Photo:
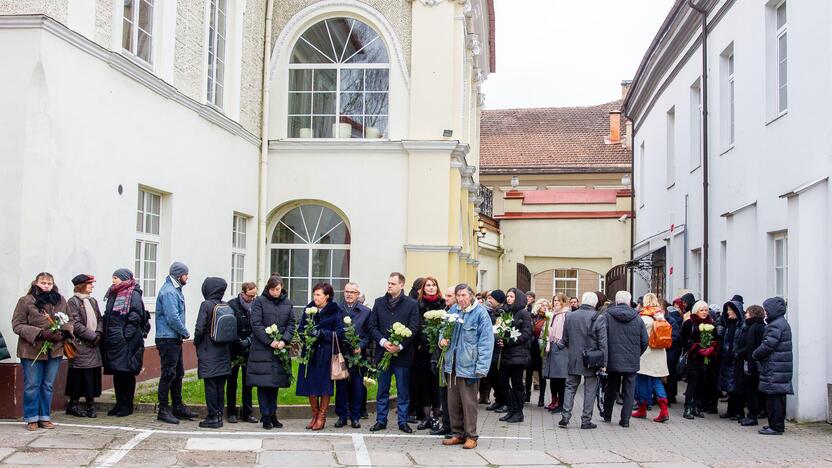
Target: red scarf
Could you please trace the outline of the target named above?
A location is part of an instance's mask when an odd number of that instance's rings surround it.
[[[116,285],[111,286],[108,291],[107,296],[115,295],[112,311],[120,315],[124,315],[128,313],[130,308],[131,298],[136,286],[135,278],[130,280],[124,281]]]
[[[435,302],[438,300],[439,296],[438,294],[430,295],[425,294],[421,298],[427,302]]]

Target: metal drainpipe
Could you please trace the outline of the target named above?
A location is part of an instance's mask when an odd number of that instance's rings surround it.
[[[274,0],[268,0],[266,5],[264,41],[262,87],[261,145],[259,161],[258,208],[257,220],[258,224],[257,233],[257,284],[263,287],[266,281],[266,273],[267,207],[268,157],[269,133],[268,134],[270,87],[270,62],[272,23],[272,19]]]
[[[696,6],[692,0],[688,0],[688,5],[700,15],[702,20],[702,82],[703,130],[703,210],[703,244],[702,249],[703,281],[702,300],[707,301],[709,296],[709,201],[708,126],[708,94],[707,41],[707,17],[708,13],[706,9]]]

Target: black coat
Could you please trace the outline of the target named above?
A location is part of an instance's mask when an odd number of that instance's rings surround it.
[[[784,316],[786,312],[786,304],[782,298],[776,297],[765,300],[763,306],[766,311],[767,321],[762,342],[753,352],[752,357],[759,362],[760,378],[759,391],[766,394],[794,394],[792,385],[793,369],[792,336],[790,326]]]
[[[412,336],[401,343],[404,349],[391,359],[391,366],[411,367],[413,363],[415,352],[415,345],[414,340],[417,335],[419,324],[419,306],[417,301],[403,294],[392,310],[388,302],[389,293],[376,299],[370,315],[369,331],[371,338],[375,343],[375,358],[376,364],[380,361],[386,351],[379,343],[383,339],[388,339],[390,335],[390,329],[395,322],[401,323],[413,332]]]
[[[430,365],[432,358],[427,335],[424,330],[425,323],[424,314],[429,311],[445,309],[445,303],[444,299],[441,295],[437,294],[437,300],[433,301],[428,301],[423,298],[418,301],[419,305],[419,315],[420,323],[418,336],[415,342],[417,347],[414,359],[414,366],[426,366]],[[438,346],[434,346],[434,354],[438,357],[439,351],[437,351]]]
[[[237,332],[240,342],[230,344],[232,360],[238,356],[242,356],[247,359],[252,341],[251,335],[252,335],[250,312],[243,306],[241,298],[238,296],[228,301],[228,305],[234,310],[237,321]]]
[[[700,324],[714,324],[710,314],[704,320],[699,318],[696,314],[691,314],[689,319],[683,323],[681,341],[684,343],[682,352],[687,353],[688,359],[687,361],[689,370],[695,366],[704,367],[704,357],[698,351],[701,341],[700,332],[698,328]],[[712,343],[715,347],[714,351],[709,357],[708,368],[714,367],[718,355],[719,347],[716,334],[716,329],[714,329]]]
[[[718,338],[720,345],[720,353],[719,382],[720,390],[731,393],[738,393],[742,391],[741,384],[741,375],[736,374],[736,362],[735,351],[740,345],[744,313],[743,303],[736,301],[729,301],[723,307],[723,312],[720,318],[721,326],[721,334]],[[733,320],[728,319],[728,309],[730,308],[736,313],[737,318]]]
[[[227,282],[221,278],[209,277],[204,280],[202,287],[202,294],[205,300],[201,303],[197,317],[193,336],[198,362],[198,378],[203,379],[223,376],[231,374],[231,361],[230,344],[217,344],[210,338],[214,307],[223,303],[222,299],[227,288]]]
[[[515,340],[504,340],[504,345],[501,353],[499,347],[495,349],[495,354],[500,355],[500,365],[518,366],[527,367],[530,365],[531,354],[530,349],[530,343],[533,338],[532,323],[531,315],[527,309],[527,296],[520,290],[513,288],[508,291],[514,291],[515,295],[515,300],[513,304],[505,306],[512,313],[513,321],[511,325],[520,332],[520,336]]]
[[[739,370],[748,375],[759,375],[758,362],[752,358],[753,351],[759,347],[763,339],[765,328],[765,323],[763,317],[753,317],[745,321],[741,333],[740,345],[735,350],[735,355]]]
[[[138,375],[143,368],[144,340],[150,330],[149,315],[145,309],[142,297],[142,291],[137,285],[131,295],[129,312],[123,315],[112,312],[116,294],[108,296],[103,321],[102,355],[105,374],[112,374],[116,373]]]
[[[350,317],[356,333],[360,339],[359,347],[365,353],[371,342],[369,330],[369,325],[371,310],[363,304],[357,303],[351,308],[346,305],[347,304],[343,302],[339,304],[345,315]],[[345,352],[349,348],[349,344],[342,344],[342,351]]]
[[[248,385],[260,387],[271,387],[286,388],[290,386],[291,376],[282,366],[278,357],[271,346],[272,338],[265,332],[265,328],[275,324],[286,346],[290,345],[295,330],[296,322],[293,310],[293,304],[288,298],[288,293],[284,289],[278,298],[273,298],[265,291],[253,301],[251,314],[252,342],[247,363],[247,371]]]
[[[607,363],[607,371],[621,373],[635,373],[639,371],[641,354],[648,348],[648,334],[644,323],[639,316],[638,312],[625,304],[618,304],[607,308],[606,313],[608,358]]]

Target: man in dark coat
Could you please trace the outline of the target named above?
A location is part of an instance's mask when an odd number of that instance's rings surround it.
[[[575,395],[582,379],[584,379],[584,394],[581,429],[593,429],[598,427],[591,421],[598,387],[600,383],[597,373],[599,369],[589,368],[584,365],[583,356],[584,351],[596,349],[601,350],[603,354],[602,368],[606,367],[608,354],[607,349],[607,341],[606,318],[596,311],[597,297],[594,292],[588,292],[583,295],[580,308],[567,315],[564,327],[563,339],[557,344],[561,349],[568,349],[567,377],[563,408],[562,418],[558,425],[564,428],[568,425],[571,415]]]
[[[793,361],[791,327],[785,319],[786,303],[781,297],[773,297],[764,301],[763,306],[766,313],[767,322],[762,343],[753,352],[752,357],[759,362],[760,376],[759,390],[766,395],[766,402],[769,425],[757,432],[764,435],[782,435],[785,429],[785,404],[786,394],[794,394],[792,385],[793,369]]]
[[[257,295],[257,285],[252,282],[246,282],[241,285],[241,293],[236,297],[230,300],[228,304],[234,311],[237,322],[237,331],[239,342],[231,345],[231,357],[233,366],[226,386],[227,422],[237,423],[236,393],[237,394],[238,373],[242,370],[242,405],[240,417],[243,421],[250,423],[258,423],[257,419],[253,417],[253,403],[252,396],[253,388],[248,382],[247,371],[246,367],[251,345],[251,307]]]
[[[227,288],[227,282],[221,278],[209,277],[204,280],[201,291],[205,300],[201,303],[197,317],[193,336],[198,362],[198,377],[203,380],[206,404],[208,411],[206,419],[200,422],[199,426],[203,428],[221,428],[223,424],[222,414],[224,405],[223,399],[225,383],[231,371],[231,356],[228,344],[214,342],[211,338],[211,330],[214,310],[216,306],[223,303],[222,299]]]
[[[395,272],[388,277],[387,294],[375,300],[370,316],[369,331],[372,339],[376,344],[375,361],[379,362],[385,353],[394,353],[388,370],[378,370],[377,420],[370,430],[374,432],[386,429],[389,406],[389,392],[392,376],[396,376],[397,394],[397,416],[399,429],[406,433],[412,433],[412,429],[407,423],[409,400],[409,387],[410,367],[413,361],[415,347],[413,341],[420,323],[418,302],[403,293],[405,278],[401,273]],[[389,341],[392,325],[399,322],[411,331],[412,335],[397,345]]]
[[[629,306],[632,297],[628,291],[619,291],[615,297],[616,305],[607,308],[606,315],[608,359],[607,366],[608,379],[604,397],[604,411],[601,415],[606,423],[611,421],[617,391],[621,386],[623,403],[619,423],[623,427],[629,427],[629,422],[634,399],[636,374],[640,368],[640,356],[648,347],[648,335],[644,323],[639,317],[638,312]]]
[[[360,366],[354,366],[349,369],[349,379],[336,381],[336,396],[335,409],[339,419],[335,424],[335,428],[344,427],[350,418],[352,428],[360,428],[361,407],[366,397],[366,389],[363,382],[363,372]],[[359,284],[349,281],[344,288],[344,301],[340,304],[346,316],[350,318],[356,334],[360,339],[359,348],[349,351],[346,345],[341,349],[345,352],[352,352],[358,354],[365,354],[370,341],[368,327],[371,310],[358,302],[360,291]]]

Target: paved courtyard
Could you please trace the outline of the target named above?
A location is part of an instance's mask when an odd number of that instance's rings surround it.
[[[56,430],[27,432],[22,422],[0,421],[0,463],[4,466],[287,466],[348,466],[409,467],[413,466],[496,467],[568,466],[579,467],[731,467],[832,466],[832,426],[826,424],[788,425],[785,436],[758,436],[755,428],[745,428],[712,415],[692,421],[681,419],[681,405],[675,405],[669,423],[657,424],[649,420],[633,420],[629,429],[622,429],[616,424],[604,424],[596,414],[597,430],[581,430],[574,420],[568,429],[555,428],[559,418],[534,406],[527,411],[524,424],[499,423],[495,414],[481,410],[479,423],[482,437],[478,448],[472,451],[440,446],[440,438],[421,434],[405,435],[390,427],[386,432],[371,434],[366,428],[370,426],[365,420],[362,429],[333,429],[331,419],[327,429],[319,434],[304,430],[305,420],[285,420],[283,430],[266,431],[253,424],[226,424],[220,431],[200,429],[195,421],[173,426],[158,423],[153,414],[138,414],[125,418],[83,419],[56,415]]]

